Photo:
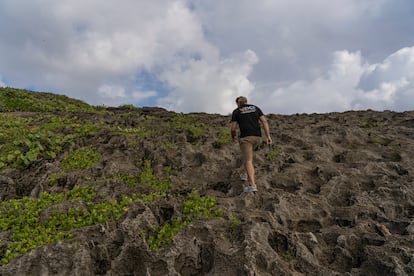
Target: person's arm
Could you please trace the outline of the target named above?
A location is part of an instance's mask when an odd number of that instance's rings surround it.
[[[265,132],[266,136],[267,144],[272,144],[272,139],[270,135],[270,132],[269,125],[265,116],[263,115],[259,117],[259,119],[263,125]]]
[[[237,135],[237,131],[238,123],[236,121],[232,121],[231,123],[230,132],[231,130],[231,135],[233,142],[237,143],[238,142]]]

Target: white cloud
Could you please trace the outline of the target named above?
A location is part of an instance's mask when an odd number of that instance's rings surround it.
[[[373,109],[382,111],[388,109],[398,111],[414,109],[414,47],[402,49],[391,55],[378,64],[369,64],[363,62],[360,52],[339,51],[334,54],[334,58],[329,71],[314,80],[308,81],[297,81],[285,86],[280,86],[273,91],[267,99],[256,99],[267,110],[275,110],[279,113],[288,114],[294,109],[299,113],[319,113],[337,111]]]
[[[10,87],[33,87],[38,90],[57,92],[95,104],[113,105],[130,103],[139,105],[152,103],[177,111],[191,111],[229,113],[234,107],[234,98],[241,94],[248,96],[250,102],[261,103],[267,113],[325,112],[367,108],[403,110],[413,109],[412,51],[414,26],[414,1],[372,0],[361,1],[301,0],[282,1],[262,0],[255,1],[245,0],[211,1],[195,0],[124,0],[118,1],[82,0],[35,0],[27,2],[4,0],[0,4],[0,73]]]
[[[114,99],[121,98],[126,98],[126,95],[124,87],[118,87],[107,85],[102,85],[98,90],[99,94],[104,98]]]
[[[132,91],[128,94],[124,86],[116,85],[102,85],[98,90],[100,97],[104,101],[100,104],[105,104],[105,105],[109,104],[111,106],[118,106],[124,104],[130,104],[134,102],[139,102],[146,99],[157,96],[157,92],[153,91]]]
[[[379,46],[377,37],[385,38],[390,30],[383,28],[381,21],[377,21],[379,16],[386,11],[391,0],[374,0],[362,1],[356,0],[340,1],[319,0],[313,1],[304,0],[282,1],[251,1],[247,0],[227,1],[205,1],[199,0],[195,11],[201,19],[206,29],[206,35],[225,55],[237,50],[251,49],[257,54],[260,60],[252,74],[252,80],[261,82],[274,81],[294,81],[300,79],[309,80],[316,77],[330,65],[330,54],[341,49],[364,50],[368,47],[375,53],[375,57],[382,57],[394,49],[389,46],[398,41],[407,41],[407,39],[392,40]],[[370,25],[373,20],[376,25]],[[383,30],[378,33],[377,28]]]
[[[7,26],[14,26],[14,31],[0,27],[0,32],[5,39],[0,42],[0,65],[0,72],[6,72],[8,77],[17,86],[41,87],[48,90],[64,91],[73,96],[81,98],[93,104],[99,103],[112,104],[117,96],[122,100],[128,96],[132,99],[139,100],[147,97],[138,97],[132,84],[134,76],[143,70],[151,70],[155,68],[161,68],[178,60],[185,60],[195,55],[207,60],[217,59],[218,50],[204,39],[201,24],[181,0],[173,1],[157,0],[148,2],[127,0],[115,4],[94,0],[88,2],[63,0],[58,2],[50,1],[27,3],[23,6],[17,3],[8,2],[2,12],[13,19]],[[123,91],[116,89],[109,93],[104,85],[118,86],[123,83]]]
[[[382,63],[374,65],[362,75],[359,85],[361,92],[360,97],[356,100],[360,105],[367,106],[375,106],[379,109],[388,109],[401,111],[410,109],[414,109],[414,46],[404,48],[394,53],[385,59]]]
[[[249,50],[243,53],[236,54],[229,58],[224,60],[214,60],[210,61],[194,59],[188,63],[183,64],[179,63],[174,65],[172,69],[166,70],[162,76],[162,79],[169,83],[174,89],[168,96],[159,100],[158,103],[170,109],[186,112],[198,112],[219,113],[226,114],[232,111],[234,107],[234,99],[239,95],[244,95],[248,96],[254,87],[252,83],[247,78],[252,70],[252,66],[258,61],[256,54]]]

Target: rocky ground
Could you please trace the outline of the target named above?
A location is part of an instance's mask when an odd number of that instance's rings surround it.
[[[155,175],[162,175],[165,167],[173,168],[169,178],[171,185],[167,195],[150,202],[131,205],[118,220],[75,229],[71,239],[38,247],[0,267],[0,275],[260,275],[414,275],[414,112],[395,112],[355,111],[325,114],[268,115],[274,144],[269,148],[264,142],[255,152],[256,177],[259,191],[255,194],[242,193],[244,183],[239,180],[240,157],[238,145],[230,143],[217,144],[220,130],[229,127],[229,116],[199,113],[186,115],[195,119],[194,124],[203,123],[208,128],[198,136],[182,128],[162,132],[163,122],[170,122],[177,114],[156,108],[144,108],[126,112],[121,109],[110,109],[111,114],[74,113],[70,115],[93,123],[135,129],[146,121],[154,132],[142,137],[134,137],[135,143],[131,143],[131,137],[105,129],[77,139],[75,144],[54,159],[40,160],[25,169],[6,168],[0,171],[0,196],[3,201],[21,198],[25,196],[39,197],[42,191],[61,192],[70,190],[76,185],[93,185],[98,193],[109,198],[115,198],[144,188],[132,188],[109,176],[119,174],[139,176],[140,168],[136,166],[140,161],[149,160]],[[168,223],[183,214],[183,198],[193,189],[197,189],[202,196],[211,196],[217,200],[217,208],[221,208],[222,216],[196,219],[178,232],[171,241],[154,250],[149,248],[148,238],[155,227]],[[92,145],[102,156],[98,163],[87,169],[61,174],[52,186],[48,182],[52,174],[57,172],[65,155],[79,147]],[[12,116],[35,117],[36,113],[17,113]],[[4,245],[10,237],[6,231],[0,234]]]

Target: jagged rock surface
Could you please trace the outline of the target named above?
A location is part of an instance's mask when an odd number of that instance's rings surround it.
[[[223,218],[201,219],[195,221],[177,234],[172,242],[156,250],[150,250],[140,233],[170,220],[182,212],[179,202],[173,198],[159,200],[149,204],[138,204],[130,208],[122,219],[116,222],[77,229],[73,239],[62,243],[43,246],[21,256],[0,268],[0,275],[251,275],[414,275],[414,112],[397,113],[393,112],[353,111],[344,113],[288,115],[268,115],[274,142],[271,148],[264,144],[255,152],[256,177],[259,190],[257,194],[242,193],[243,184],[238,177],[241,163],[238,145],[227,144],[219,148],[213,146],[217,127],[229,127],[229,117],[202,113],[192,115],[208,125],[209,130],[196,140],[185,132],[171,133],[168,139],[177,145],[178,149],[164,149],[160,146],[166,137],[141,138],[133,148],[122,135],[106,132],[77,141],[77,145],[94,145],[102,156],[101,161],[89,170],[65,175],[51,188],[46,181],[56,171],[62,156],[53,161],[42,161],[23,171],[7,169],[0,172],[0,195],[3,200],[25,196],[38,196],[41,191],[63,191],[82,184],[86,176],[96,180],[94,185],[99,194],[117,196],[128,192],[127,188],[106,180],[104,176],[120,173],[137,174],[135,164],[140,160],[151,160],[154,171],[158,174],[164,166],[172,166],[177,171],[171,178],[173,195],[185,194],[195,187],[203,195],[215,196],[224,214]],[[104,121],[116,125],[135,127],[147,116],[156,115],[159,119],[152,126],[155,130],[173,114],[161,109],[145,109],[127,116],[94,115],[89,119],[96,122]],[[266,154],[277,148],[280,153],[277,157],[267,159]],[[231,215],[239,218],[242,222],[234,228],[230,219]],[[79,117],[92,116],[87,114],[75,114]],[[123,111],[114,109],[115,114]]]

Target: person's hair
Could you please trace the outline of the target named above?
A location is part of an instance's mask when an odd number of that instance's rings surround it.
[[[243,96],[240,96],[236,98],[236,102],[239,107],[244,106],[242,105],[247,104],[247,98]]]

